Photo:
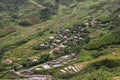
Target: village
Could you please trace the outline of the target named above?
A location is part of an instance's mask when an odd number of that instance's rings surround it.
[[[62,51],[60,50],[70,48],[74,45],[77,46],[79,45],[82,45],[83,42],[86,41],[87,37],[88,39],[87,34],[88,33],[86,29],[86,25],[78,25],[72,28],[68,28],[61,30],[59,30],[56,34],[58,35],[54,36],[50,36],[50,38],[44,42],[39,44],[39,45],[33,47],[33,49],[37,50],[41,50],[52,49],[53,51],[53,53],[58,51]]]
[[[62,29],[58,31],[56,36],[50,36],[49,39],[42,43],[41,43],[38,45],[34,47],[33,48],[33,49],[38,50],[44,50],[51,49],[51,51],[47,53],[50,55],[53,54],[56,56],[52,59],[48,60],[43,60],[46,62],[42,63],[39,61],[41,61],[41,57],[40,59],[34,58],[30,59],[30,58],[28,59],[31,65],[32,64],[29,69],[23,70],[18,70],[20,69],[24,67],[25,67],[25,66],[21,64],[17,64],[17,72],[16,69],[12,69],[14,70],[12,71],[18,75],[23,76],[34,75],[33,71],[37,71],[49,69],[63,66],[69,64],[73,64],[75,62],[77,54],[80,50],[80,48],[83,44],[89,40],[88,35],[87,37],[88,31],[86,29],[86,25],[75,25],[74,27],[70,28],[68,28]],[[8,57],[5,61],[6,64],[11,64],[15,62],[10,59]],[[42,59],[50,58],[49,57],[48,55],[48,57],[44,56],[47,57]],[[29,65],[28,61],[27,63],[26,61],[26,65]],[[43,77],[41,79],[45,80],[47,79],[43,79]],[[40,78],[39,76],[38,78]]]
[[[63,66],[65,66],[66,65],[75,63],[75,62],[77,59],[77,55],[80,51],[81,50],[81,46],[89,41],[88,33],[89,33],[86,28],[87,28],[88,25],[89,27],[89,23],[85,23],[84,25],[74,25],[74,27],[70,28],[61,29],[57,32],[55,32],[56,34],[56,36],[50,36],[49,39],[44,41],[45,42],[40,43],[36,46],[33,46],[34,51],[35,50],[39,50],[42,51],[50,49],[50,50],[47,54],[49,55],[43,55],[43,58],[28,58],[28,61],[30,62],[24,62],[26,63],[24,64],[29,66],[29,68],[22,70],[18,70],[25,67],[27,67],[22,64],[15,63],[12,59],[7,58],[5,59],[5,63],[9,65],[14,63],[15,64],[17,65],[15,69],[10,70],[19,76],[23,77],[27,77],[27,79],[31,78],[34,79],[47,80],[52,80],[52,76],[48,75],[38,75],[33,72],[38,71],[46,70],[59,67],[63,67],[65,67],[64,68],[59,71],[63,73],[68,73],[74,74],[80,71],[83,67],[83,65],[74,65],[66,67]],[[94,25],[96,20],[94,20],[90,23]],[[50,55],[54,55],[54,58],[51,58]],[[43,62],[41,61],[42,59],[43,61]],[[49,58],[51,59],[48,59]]]
[[[89,37],[86,35],[88,35],[88,31],[86,29],[86,25],[75,25],[74,27],[70,28],[66,28],[62,30],[60,30],[58,31],[56,36],[50,36],[50,38],[44,42],[39,44],[39,45],[33,47],[33,49],[38,50],[44,50],[51,49],[51,51],[47,53],[47,54],[51,55],[52,53],[55,57],[53,59],[59,58],[59,57],[64,56],[70,56],[71,54],[73,55],[74,53],[74,58],[80,50],[80,48],[83,44],[89,40]],[[59,60],[59,63],[61,61],[62,63],[61,59],[59,59],[61,60],[57,59],[57,61],[55,60],[54,59],[52,63],[56,66],[59,66],[57,65],[62,66],[59,64],[57,64]],[[35,63],[39,63],[40,59],[32,59],[31,62]],[[63,62],[64,60],[65,59],[67,58],[65,57],[63,57]]]
[[[54,54],[56,58],[53,59],[55,60],[52,60],[44,62],[44,65],[42,66],[44,69],[48,69],[52,67],[58,67],[63,65],[61,64],[66,64],[70,62],[76,58],[76,56],[79,51],[82,44],[83,44],[89,39],[87,35],[88,33],[86,29],[86,25],[74,25],[74,27],[70,28],[61,29],[58,31],[56,36],[50,36],[50,38],[44,42],[39,44],[40,45],[35,46],[35,49],[33,46],[33,49],[40,50],[44,50],[51,49],[51,51],[47,54]],[[37,62],[37,65],[42,63],[39,63],[40,59],[34,58],[31,59],[29,58],[30,63],[35,64],[34,63],[36,64]],[[5,58],[5,63],[7,64],[11,64],[14,62],[11,59],[7,58],[6,60]],[[17,64],[17,69],[20,69],[18,68],[25,67],[23,65],[15,63]],[[38,70],[38,69],[39,68],[35,69]],[[72,59],[73,57],[74,59]],[[32,65],[34,66],[36,65]],[[26,63],[27,65],[27,62]]]
[[[71,63],[71,64],[75,62],[77,53],[77,49],[75,47],[75,50],[70,50],[74,48],[73,47],[81,46],[86,40],[87,38],[88,37],[84,35],[87,35],[86,28],[85,26],[76,26],[72,28],[67,28],[63,30],[59,31],[57,35],[53,37],[52,35],[48,40],[43,43],[40,43],[40,45],[36,47],[39,47],[39,50],[45,50],[49,48],[52,50],[48,53],[51,54],[53,54],[57,56],[57,55],[62,54],[59,56],[60,57],[46,62],[42,64],[40,64],[36,66],[34,66],[30,68],[26,71],[26,69],[24,72],[24,70],[19,73],[25,75],[26,75],[30,74],[28,75],[32,75],[34,73],[31,71],[35,70],[38,71],[42,70],[49,69],[57,67],[60,67]],[[37,59],[33,59],[32,58],[31,63],[35,63],[38,62],[39,64],[39,60]],[[64,50],[68,50],[69,48],[69,51],[68,52]],[[79,51],[79,48],[78,49]]]
[[[84,26],[83,28],[80,27],[76,28],[78,27],[74,28],[72,29],[74,30],[67,28],[69,29],[62,30],[64,31],[59,31],[57,36],[53,37],[52,35],[49,40],[41,44],[40,43],[40,47],[45,48],[54,48],[55,50],[59,47],[60,48],[65,48],[70,47],[66,44],[70,41],[71,41],[75,43],[76,42],[80,40],[84,40],[84,36],[82,35],[84,35],[83,31],[85,31],[85,30]]]

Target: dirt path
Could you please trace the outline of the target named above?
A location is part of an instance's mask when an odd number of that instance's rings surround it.
[[[120,76],[116,76],[111,79],[115,80],[120,80]]]
[[[48,75],[39,75],[35,74],[27,75],[21,74],[22,70],[21,72],[15,72],[13,69],[12,71],[13,73],[19,76],[27,78],[27,80],[52,80],[54,78],[52,76]],[[23,71],[24,71],[24,70],[23,69]]]

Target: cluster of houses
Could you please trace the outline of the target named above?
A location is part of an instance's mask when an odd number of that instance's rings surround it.
[[[48,40],[43,43],[39,44],[38,48],[39,46],[41,50],[42,49],[48,49],[49,48],[54,50],[55,51],[60,51],[61,49],[71,47],[67,45],[68,41],[70,41],[74,43],[76,43],[81,40],[85,40],[84,37],[85,32],[86,28],[85,26],[76,26],[78,27],[68,28],[67,28],[58,32],[56,36],[51,36]]]
[[[49,48],[53,51],[58,51],[58,52],[63,49],[65,49],[71,47],[71,46],[67,44],[70,40],[72,43],[77,43],[77,42],[83,40],[81,41],[85,40],[84,36],[86,28],[85,26],[76,26],[72,28],[67,28],[58,32],[56,36],[51,36],[48,40],[43,43],[42,43],[38,46],[41,47],[43,49],[47,49]],[[42,68],[47,69],[48,69],[52,67],[56,67],[63,66],[61,65],[67,64],[73,60],[74,60],[73,57],[73,56],[77,55],[75,53],[77,52],[71,52],[69,53],[65,56],[63,56],[55,60],[49,61],[46,63],[42,64]],[[7,64],[11,64],[14,62],[10,59],[6,59],[5,62]],[[39,60],[35,58],[29,60],[33,63],[39,62]],[[36,70],[38,70],[41,68],[36,68]],[[79,44],[75,44],[77,45]],[[73,53],[75,54],[72,54]]]
[[[45,49],[43,50],[50,49],[51,49],[52,53],[55,51],[59,52],[60,51],[64,49],[68,49],[68,48],[73,46],[71,45],[72,46],[68,45],[69,40],[71,43],[76,43],[76,45],[79,46],[81,45],[76,42],[83,41],[85,41],[85,37],[84,36],[86,33],[85,34],[86,28],[85,24],[84,26],[76,26],[72,28],[67,28],[63,30],[59,30],[56,36],[50,36],[50,38],[44,42],[38,45],[40,46],[37,46],[41,48],[39,49]],[[65,64],[67,64],[73,60],[74,60],[73,57],[74,56],[76,55],[76,52],[71,52],[67,54],[65,55],[67,56],[62,56],[62,57],[55,60],[52,60],[47,62],[43,64],[42,64],[40,68],[36,68],[36,70],[40,70],[41,68],[48,69],[52,67],[57,67],[61,66]],[[36,59],[32,59],[32,62],[38,62],[38,60]],[[73,53],[75,54],[72,54]]]

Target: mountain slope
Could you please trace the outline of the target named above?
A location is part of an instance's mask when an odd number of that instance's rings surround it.
[[[58,9],[56,8],[56,4],[54,0],[19,0],[21,1],[16,0],[10,1],[12,0],[1,0],[0,3],[0,30],[0,62],[1,60],[0,67],[0,78],[14,79],[14,77],[10,76],[9,70],[13,69],[17,70],[28,69],[31,67],[38,65],[43,65],[44,62],[55,60],[60,57],[74,53],[77,56],[73,56],[77,59],[74,61],[66,64],[60,63],[63,67],[58,67],[57,69],[53,67],[47,70],[42,67],[40,71],[32,70],[34,73],[41,74],[50,74],[57,79],[78,80],[79,78],[83,78],[83,80],[90,78],[92,80],[91,75],[95,77],[96,80],[97,75],[95,75],[96,73],[100,74],[99,70],[102,72],[106,72],[99,69],[94,69],[92,74],[90,74],[89,69],[91,69],[91,65],[96,64],[100,65],[99,60],[104,62],[105,58],[109,58],[107,61],[113,62],[119,61],[120,40],[119,37],[120,32],[119,29],[120,23],[119,25],[120,17],[120,9],[119,0],[60,0]],[[114,66],[116,67],[112,67],[113,70],[117,68],[115,76],[113,75],[114,71],[110,72],[111,76],[109,75],[105,76],[101,75],[105,79],[110,77],[119,76],[119,66]],[[90,62],[86,64],[87,68],[85,66],[86,71],[81,69],[77,64],[85,63]],[[14,62],[11,64],[6,64],[4,60],[9,59]],[[108,68],[106,71],[108,74],[110,69],[109,67],[104,65],[98,67],[101,68],[104,66]],[[60,73],[59,74],[60,70],[72,73],[72,70],[74,74],[64,73]],[[32,62],[32,60],[36,59],[39,61],[37,62]],[[18,69],[18,64],[24,66]],[[68,67],[72,64],[72,68]],[[6,74],[3,73],[8,71],[8,73]],[[68,62],[63,59],[65,63]],[[62,45],[62,48],[58,48]],[[98,65],[94,65],[95,68]],[[13,75],[16,77],[20,78],[20,77]],[[58,63],[55,62],[57,66]],[[53,66],[55,65],[50,64]],[[57,48],[58,52],[56,50]]]

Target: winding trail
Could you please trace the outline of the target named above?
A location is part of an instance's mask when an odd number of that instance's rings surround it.
[[[25,71],[23,70],[20,72],[16,72],[13,70],[11,70],[13,73],[21,77],[25,77],[25,79],[30,80],[53,80],[53,77],[50,75],[39,75],[35,74],[27,75],[21,74],[22,71]]]

